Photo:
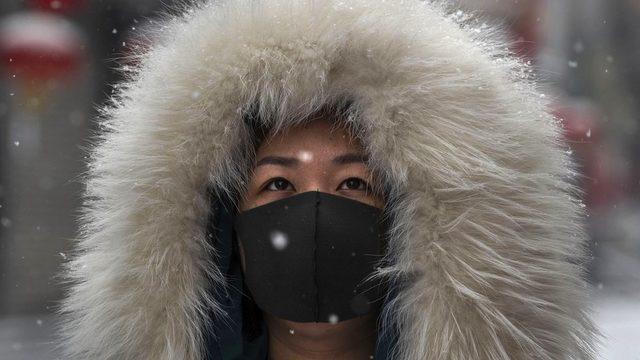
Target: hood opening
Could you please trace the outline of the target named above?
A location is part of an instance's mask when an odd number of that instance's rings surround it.
[[[216,318],[213,312],[209,312],[211,319],[205,333],[205,346],[208,356],[206,360],[221,359],[267,359],[269,333],[261,310],[253,300],[243,279],[240,260],[239,245],[232,226],[237,211],[234,198],[218,196],[215,190],[209,189],[211,208],[207,229],[208,238],[211,246],[217,251],[211,260],[218,263],[225,278],[224,289],[211,281],[208,288],[216,303],[221,304],[228,316]],[[398,292],[395,283],[389,282],[381,310],[376,315],[377,338],[374,358],[385,359],[396,342],[398,333],[393,320],[385,310],[386,306],[393,300]]]

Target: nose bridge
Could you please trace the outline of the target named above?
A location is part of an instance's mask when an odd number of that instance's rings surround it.
[[[300,170],[303,175],[297,190],[299,192],[315,191],[328,192],[333,192],[333,184],[330,183],[330,178],[327,165],[319,161],[310,161],[303,166]]]
[[[298,192],[316,191],[325,192],[333,192],[333,188],[330,187],[327,183],[327,182],[320,179],[313,179],[306,183],[305,184],[301,189],[298,189]]]

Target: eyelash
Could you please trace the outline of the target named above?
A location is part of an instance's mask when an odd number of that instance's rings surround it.
[[[272,179],[268,182],[267,182],[263,189],[267,191],[283,191],[281,190],[273,190],[269,189],[270,185],[275,183],[275,181],[279,180],[283,180],[290,184],[287,180],[281,177],[277,177]]]
[[[362,190],[372,192],[372,189],[369,183],[360,178],[356,177],[350,177],[346,179],[339,185],[345,184],[344,183],[349,180],[355,179],[359,181],[363,184],[364,184],[364,189]],[[268,182],[266,184],[263,188],[263,190],[268,191],[285,191],[283,190],[273,190],[269,189],[270,185],[275,183],[275,181],[279,180],[283,180],[287,182],[288,184],[292,184],[289,181],[282,177],[277,177],[272,179]],[[358,189],[343,189],[345,190],[360,190]]]

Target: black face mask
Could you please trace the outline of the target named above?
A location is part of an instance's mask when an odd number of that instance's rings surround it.
[[[382,217],[381,209],[345,197],[317,191],[309,191],[247,210],[236,215],[234,222],[234,231],[244,250],[245,264],[244,278],[254,300],[259,308],[280,318],[298,322],[337,322],[378,311],[386,293],[386,287],[381,279],[367,279],[375,271],[387,249],[387,237],[388,221]]]

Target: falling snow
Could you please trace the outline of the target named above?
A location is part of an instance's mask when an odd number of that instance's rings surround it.
[[[277,250],[282,250],[286,248],[288,244],[288,239],[287,235],[280,231],[275,230],[271,234],[271,242],[273,247]]]
[[[576,41],[573,46],[574,51],[577,53],[582,53],[584,50],[584,44],[581,42],[583,41]]]
[[[313,158],[313,154],[310,152],[305,150],[301,150],[303,151],[300,151],[299,156],[302,161],[305,162],[311,161]]]

